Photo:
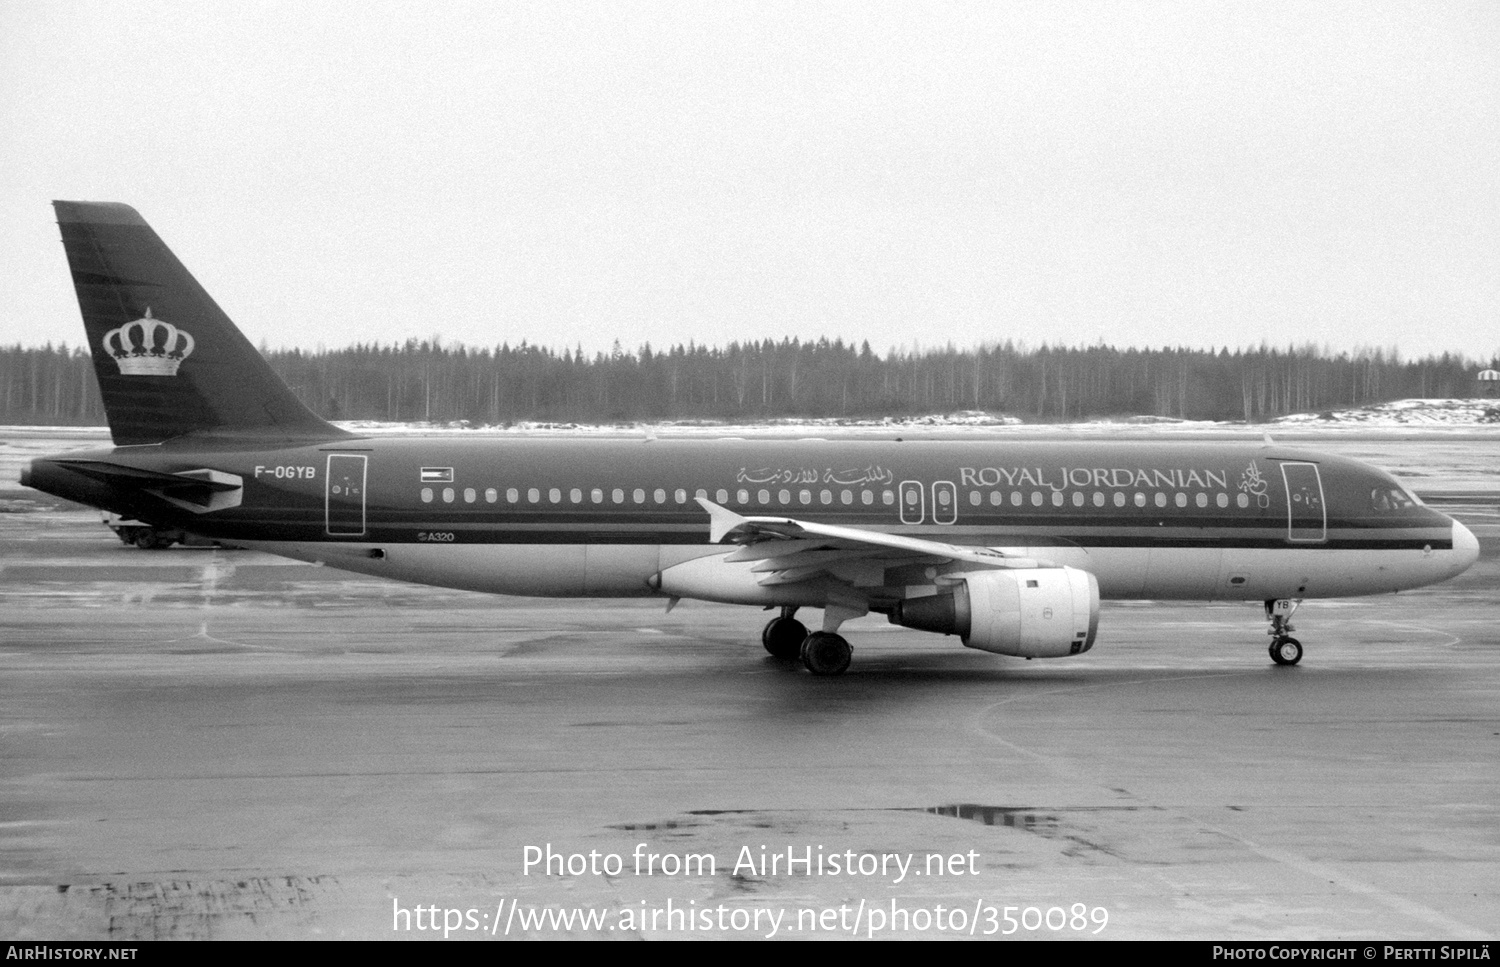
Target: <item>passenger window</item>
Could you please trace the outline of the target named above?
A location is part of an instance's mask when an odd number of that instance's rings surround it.
[[[498,491],[494,488],[487,488],[485,492],[485,497],[487,502],[492,504],[497,502],[498,498]]]
[[[515,488],[507,488],[506,495],[507,502],[512,503],[517,503],[519,500],[519,491]]]
[[[583,496],[581,489],[575,488],[570,490],[570,501],[576,504],[582,502]]]
[[[612,491],[612,501],[617,504],[623,503],[625,498],[623,489],[615,488]]]
[[[455,498],[455,492],[453,488],[444,488],[442,495],[443,501],[446,503],[452,503]]]
[[[674,496],[675,502],[679,504],[685,503],[687,499],[687,495],[684,489],[679,488],[675,491]]]
[[[432,502],[434,495],[432,488],[421,488],[421,499],[424,503],[428,503]]]
[[[598,488],[593,488],[590,493],[591,501],[596,504],[602,503],[604,499],[604,495],[602,489]]]
[[[561,498],[561,491],[557,488],[549,488],[549,498],[550,502],[555,504],[560,502]]]
[[[474,488],[466,488],[464,492],[464,499],[466,503],[474,503],[477,497],[477,494]]]
[[[646,496],[645,490],[641,488],[637,488],[633,491],[632,498],[637,505],[645,502]]]

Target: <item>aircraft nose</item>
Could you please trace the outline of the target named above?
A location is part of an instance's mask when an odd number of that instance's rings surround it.
[[[1467,569],[1479,558],[1479,543],[1475,535],[1463,524],[1455,520],[1452,525],[1453,566],[1452,575],[1457,575]]]

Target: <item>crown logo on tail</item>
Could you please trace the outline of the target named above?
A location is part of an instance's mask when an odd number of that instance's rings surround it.
[[[187,331],[153,317],[148,306],[143,317],[125,324],[106,333],[103,339],[103,348],[114,358],[122,375],[141,376],[175,376],[181,362],[192,353],[195,345],[193,338]]]

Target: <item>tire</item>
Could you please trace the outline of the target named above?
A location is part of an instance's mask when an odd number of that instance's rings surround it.
[[[842,674],[850,665],[852,657],[852,650],[845,639],[836,634],[814,632],[806,637],[801,647],[801,658],[805,667],[814,675],[831,676]]]
[[[1284,666],[1293,666],[1299,663],[1303,655],[1303,648],[1297,639],[1290,637],[1282,637],[1273,642],[1270,648],[1270,656],[1277,665]]]
[[[779,659],[794,660],[800,657],[802,645],[808,634],[806,627],[798,620],[787,618],[777,618],[769,622],[763,630],[762,643],[768,653]]]

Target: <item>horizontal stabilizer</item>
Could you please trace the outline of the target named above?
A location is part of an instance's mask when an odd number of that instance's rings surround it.
[[[224,509],[239,504],[244,483],[239,476],[205,468],[177,473],[169,473],[142,469],[103,461],[61,458],[50,461],[57,466],[104,483],[121,495],[142,491],[157,495],[195,513]]]
[[[153,489],[189,485],[210,490],[223,491],[236,489],[240,485],[202,480],[156,471],[142,469],[100,461],[59,458],[52,461],[60,466],[123,489]]]

